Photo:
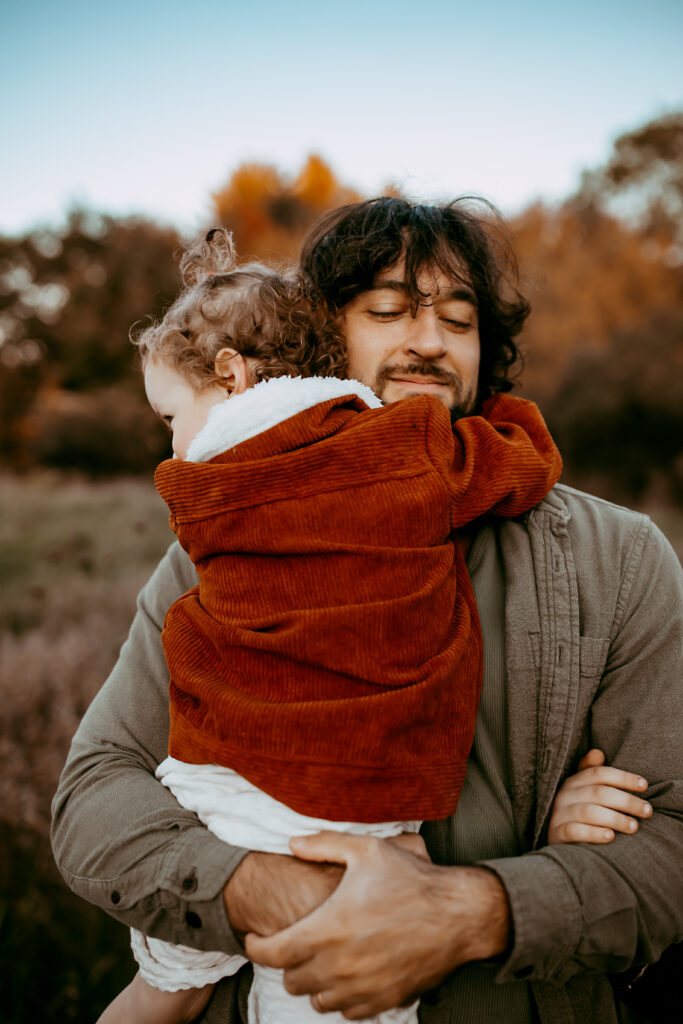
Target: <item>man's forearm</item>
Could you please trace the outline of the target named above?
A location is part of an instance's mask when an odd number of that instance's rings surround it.
[[[270,935],[296,922],[324,902],[337,887],[343,874],[343,868],[334,864],[312,865],[287,855],[251,852],[241,862],[226,885],[224,891],[225,906],[233,929],[241,939],[248,931],[262,935]]]

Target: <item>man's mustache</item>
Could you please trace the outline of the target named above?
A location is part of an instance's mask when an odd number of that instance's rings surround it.
[[[387,364],[381,367],[377,376],[377,391],[381,390],[390,378],[405,376],[424,376],[451,387],[457,396],[460,396],[462,389],[462,379],[456,372],[447,370],[435,363],[422,360],[417,360],[404,364]]]

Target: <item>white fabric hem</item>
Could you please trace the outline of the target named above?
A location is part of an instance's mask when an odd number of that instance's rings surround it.
[[[346,833],[387,838],[407,831],[418,832],[420,821],[364,823],[325,820],[301,814],[259,789],[231,769],[213,764],[190,764],[168,756],[157,768],[156,777],[171,791],[182,806],[195,812],[212,833],[224,842],[253,850],[292,855],[287,841],[294,836],[312,835],[324,830],[332,830]]]
[[[300,814],[261,791],[230,769],[215,765],[192,765],[169,757],[157,767],[156,775],[186,809],[193,810],[214,834],[227,843],[265,852],[291,854],[287,840],[293,836],[314,834],[325,829],[386,838],[406,831],[417,832],[420,822],[350,823],[311,818]],[[165,991],[198,988],[235,973],[246,961],[241,956],[228,956],[220,952],[203,952],[147,937],[134,930],[131,935],[131,945],[142,976],[153,987]],[[308,998],[291,996],[283,987],[281,971],[254,965],[254,979],[249,1001],[249,1024],[320,1024],[320,1016],[312,1007]],[[388,1011],[372,1019],[379,1024],[417,1024],[417,1003],[410,1007]],[[325,1014],[326,1024],[345,1024],[341,1013]]]

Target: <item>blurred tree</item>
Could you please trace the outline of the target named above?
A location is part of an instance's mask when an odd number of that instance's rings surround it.
[[[131,377],[135,363],[128,338],[131,323],[147,315],[156,314],[174,297],[179,283],[177,267],[172,254],[178,243],[176,231],[137,219],[118,220],[77,209],[70,214],[65,228],[58,232],[38,231],[16,240],[0,240],[0,362],[6,367],[33,365],[39,367],[43,380],[75,391]]]
[[[35,458],[35,420],[46,395],[61,391],[71,396],[100,388],[122,387],[138,407],[137,417],[152,437],[152,450],[160,450],[160,427],[147,411],[135,351],[128,340],[131,324],[150,314],[158,315],[176,294],[180,282],[173,253],[179,243],[176,231],[137,218],[117,219],[78,209],[71,212],[64,227],[58,231],[39,230],[18,239],[0,239],[0,397],[3,401],[2,444],[2,458],[16,465],[30,464]],[[101,448],[105,448],[114,424],[107,423],[102,409]],[[64,436],[56,403],[52,401],[55,435]],[[98,429],[95,417],[82,420],[84,433]],[[132,451],[123,468],[139,460]],[[139,446],[139,440],[130,439],[131,446]],[[152,455],[146,465],[155,464]]]
[[[593,481],[598,477],[610,481],[609,488],[612,498],[642,500],[645,495],[676,502],[683,502],[683,310],[665,310],[639,326],[616,330],[611,337],[609,346],[601,351],[577,351],[571,361],[567,373],[546,413],[550,426],[567,461],[571,475],[580,482]]]
[[[615,331],[643,323],[661,309],[681,309],[683,301],[683,286],[679,268],[672,266],[660,248],[653,249],[647,236],[595,207],[579,207],[570,202],[554,210],[536,203],[515,220],[513,227],[520,254],[525,291],[532,301],[532,313],[522,338],[528,355],[524,378],[525,388],[538,399],[553,399],[570,359],[576,351],[603,349],[608,345]]]
[[[341,187],[328,164],[315,154],[311,154],[307,159],[294,183],[292,190],[302,205],[319,214],[325,211],[360,198],[357,194],[345,188]]]
[[[683,139],[683,111],[669,113],[617,138],[611,157],[604,166],[583,173],[581,187],[574,200],[578,205],[592,205],[618,213],[632,222],[662,246],[676,265],[683,263]]]
[[[239,253],[245,258],[257,257],[273,246],[278,251],[281,235],[285,238],[295,211],[284,209],[283,200],[287,193],[287,187],[279,172],[272,166],[259,164],[242,164],[232,175],[226,186],[212,197],[216,214],[220,223],[229,227],[233,232]]]
[[[30,462],[66,470],[77,469],[97,477],[120,473],[143,473],[152,469],[164,458],[171,455],[169,434],[149,407],[146,399],[135,390],[120,385],[81,392],[50,388],[42,388],[39,397],[21,421],[23,451]]]
[[[295,180],[288,179],[270,165],[250,163],[241,165],[231,176],[226,186],[213,195],[214,208],[219,222],[233,231],[238,252],[243,259],[256,258],[269,260],[286,258],[295,259],[305,232],[324,211],[361,198],[356,192],[340,184],[330,167],[319,155],[312,154],[307,159]]]
[[[683,348],[683,112],[666,116],[618,138],[605,166],[584,173],[579,191],[555,209],[536,204],[517,217],[514,226],[533,311],[523,337],[528,354],[524,383],[526,392],[539,401],[557,434],[565,459],[568,477],[584,482],[592,489],[630,500],[640,500],[647,491],[682,501],[680,436],[683,393],[679,382]]]

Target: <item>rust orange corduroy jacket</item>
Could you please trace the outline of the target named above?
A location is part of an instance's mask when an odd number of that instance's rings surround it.
[[[447,409],[433,397],[415,397],[372,411],[354,396],[325,401],[201,464],[168,460],[158,466],[155,484],[171,509],[171,524],[197,568],[199,584],[171,606],[162,636],[170,672],[171,724],[169,753],[182,761],[225,765],[298,812],[331,820],[376,821],[443,818],[455,811],[472,739],[482,677],[482,642],[473,592],[462,553],[450,533],[487,512],[504,518],[520,515],[540,501],[559,477],[562,462],[535,404],[500,395],[486,402],[482,416],[462,418],[452,428]]]

